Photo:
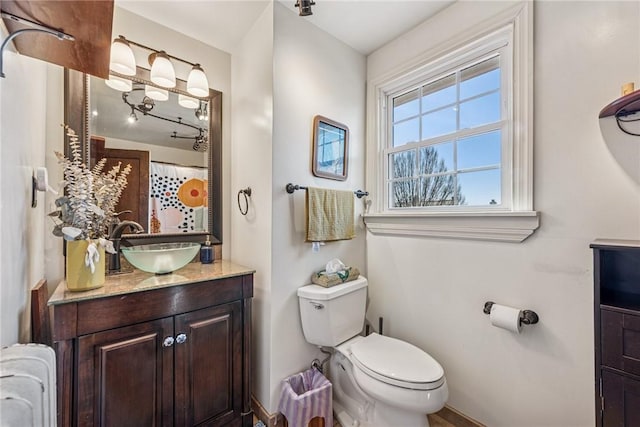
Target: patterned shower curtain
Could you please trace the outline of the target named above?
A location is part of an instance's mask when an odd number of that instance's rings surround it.
[[[154,162],[150,162],[150,221],[149,221],[151,233],[174,233],[198,231],[206,231],[208,220],[208,185],[206,168],[187,167]]]

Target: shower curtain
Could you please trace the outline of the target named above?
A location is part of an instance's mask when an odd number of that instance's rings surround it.
[[[150,162],[150,194],[149,201],[150,229],[151,233],[174,233],[200,231],[206,231],[208,222],[208,193],[207,168],[202,168],[181,166],[155,162]]]

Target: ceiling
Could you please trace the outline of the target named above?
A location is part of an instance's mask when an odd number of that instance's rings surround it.
[[[453,0],[316,0],[316,5],[312,7],[313,15],[299,18],[307,20],[361,53],[367,55],[452,4]],[[227,52],[231,52],[267,6],[269,0],[145,0],[127,1],[117,0],[115,5]],[[294,0],[276,0],[293,13],[297,13]]]

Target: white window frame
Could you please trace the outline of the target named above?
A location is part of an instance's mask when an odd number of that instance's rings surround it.
[[[410,65],[402,67],[370,83],[368,91],[367,186],[372,202],[364,216],[368,230],[376,234],[446,237],[497,241],[522,242],[539,227],[539,213],[533,210],[533,52],[533,17],[529,2],[525,2],[466,32],[465,36],[424,54]],[[390,150],[387,142],[391,131],[387,125],[392,107],[386,105],[390,97],[475,59],[485,58],[495,51],[501,51],[502,89],[506,96],[501,96],[502,105],[503,135],[501,171],[502,175],[502,204],[497,206],[439,206],[435,208],[390,208],[388,198],[388,154]]]

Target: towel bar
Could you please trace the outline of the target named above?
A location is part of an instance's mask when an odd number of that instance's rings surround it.
[[[295,185],[291,183],[288,183],[285,188],[287,192],[287,193],[292,194],[297,190],[306,190],[307,188],[308,187],[297,185]],[[369,194],[367,191],[357,190],[353,192],[359,199],[365,196],[368,196]]]

